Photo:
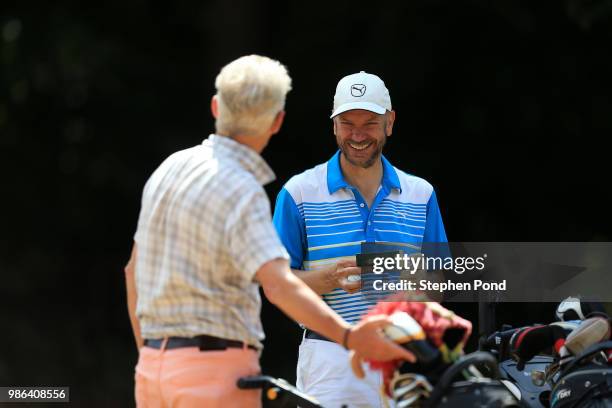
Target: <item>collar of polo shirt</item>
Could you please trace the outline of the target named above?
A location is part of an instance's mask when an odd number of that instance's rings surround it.
[[[349,188],[350,186],[346,181],[342,173],[340,165],[340,149],[327,163],[327,184],[329,193],[332,194],[342,188]],[[387,191],[391,191],[391,189],[397,189],[401,194],[401,185],[396,171],[387,159],[382,154],[381,157],[383,167],[382,188]]]

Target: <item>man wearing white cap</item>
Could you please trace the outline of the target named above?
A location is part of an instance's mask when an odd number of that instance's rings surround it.
[[[387,138],[391,136],[395,117],[389,93],[383,81],[378,76],[362,72],[341,78],[337,86],[332,114],[333,128],[339,150],[330,160],[291,178],[278,195],[274,215],[274,223],[283,243],[291,256],[291,268],[347,322],[356,322],[375,302],[361,294],[359,281],[350,275],[359,275],[361,269],[355,265],[355,255],[359,253],[363,242],[389,243],[406,248],[407,252],[419,250],[424,242],[446,242],[447,239],[433,186],[426,181],[395,168],[381,153]],[[297,371],[297,386],[303,391],[316,397],[324,406],[339,407],[344,404],[350,407],[370,407],[383,405],[380,389],[381,378],[373,372],[368,372],[365,381],[358,380],[350,370],[347,353],[341,346],[310,330],[306,330],[300,347]]]

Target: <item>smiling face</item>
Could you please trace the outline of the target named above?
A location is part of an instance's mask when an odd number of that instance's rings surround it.
[[[387,112],[381,115],[365,110],[355,109],[340,114],[333,119],[334,129],[338,146],[348,163],[358,167],[369,168],[379,159],[387,137],[391,135],[394,119],[394,112]]]

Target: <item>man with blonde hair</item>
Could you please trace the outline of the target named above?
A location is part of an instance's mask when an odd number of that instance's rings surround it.
[[[360,354],[381,360],[400,358],[413,359],[412,355],[380,335],[380,328],[389,323],[386,319],[377,319],[351,326],[330,309],[313,291],[290,271],[287,254],[272,225],[269,202],[262,186],[273,180],[274,174],[260,155],[272,135],[278,132],[283,122],[285,97],[291,87],[291,80],[284,66],[266,57],[252,55],[237,59],[223,68],[216,79],[217,94],[212,98],[211,111],[216,120],[216,132],[200,145],[176,153],[167,158],[147,181],[142,197],[142,204],[131,258],[126,268],[128,307],[140,355],[136,370],[136,402],[139,407],[250,407],[260,405],[260,392],[239,390],[235,384],[239,377],[260,373],[258,359],[264,335],[259,315],[261,306],[258,284],[262,286],[268,299],[291,317]]]

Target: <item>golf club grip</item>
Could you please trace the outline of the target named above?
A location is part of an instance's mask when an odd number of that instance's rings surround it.
[[[266,376],[253,376],[249,377],[242,377],[238,379],[237,383],[238,389],[252,389],[263,388],[266,384],[272,377]]]

